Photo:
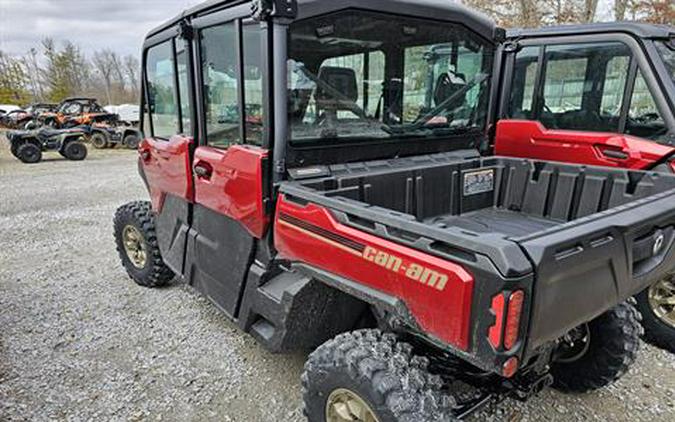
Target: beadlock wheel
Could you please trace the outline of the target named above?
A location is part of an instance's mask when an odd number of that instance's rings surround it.
[[[379,422],[379,420],[368,403],[357,394],[348,389],[342,388],[333,391],[327,399],[325,417],[326,422],[351,422],[355,421],[364,422]]]
[[[667,325],[675,330],[675,275],[662,280],[651,287],[648,292],[648,297],[650,306],[655,315]]]
[[[135,267],[142,270],[146,265],[147,261],[147,256],[146,243],[144,238],[140,231],[135,226],[127,225],[123,230],[123,240],[124,248],[128,258]]]

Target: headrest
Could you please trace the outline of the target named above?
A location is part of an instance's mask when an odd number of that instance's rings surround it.
[[[456,92],[465,87],[466,83],[464,74],[457,74],[451,75],[448,73],[441,74],[437,80],[434,96],[435,105],[438,106],[451,96]],[[461,96],[451,103],[453,104],[448,104],[448,110],[462,105],[465,101],[465,97]]]
[[[316,95],[318,101],[326,102],[341,102],[342,99],[354,102],[358,100],[358,94],[357,79],[355,71],[349,68],[323,66],[319,69],[318,79],[329,85],[342,95],[338,98],[325,91],[319,85]]]

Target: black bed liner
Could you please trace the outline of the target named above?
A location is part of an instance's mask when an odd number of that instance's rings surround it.
[[[675,266],[673,227],[675,223],[675,176],[651,172],[642,172],[498,157],[478,158],[470,154],[447,153],[429,156],[336,166],[329,168],[330,176],[282,184],[281,191],[291,200],[315,203],[326,207],[343,223],[472,267],[484,257],[493,265],[492,271],[505,281],[531,276],[534,280],[530,347],[535,347],[594,317],[644,288]],[[658,251],[653,247],[657,241],[663,245]]]

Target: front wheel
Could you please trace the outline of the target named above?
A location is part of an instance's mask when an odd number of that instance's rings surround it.
[[[123,141],[124,145],[129,149],[138,149],[139,143],[140,145],[140,140],[138,136],[131,134],[125,137]]]
[[[154,214],[151,209],[151,204],[146,201],[137,201],[125,205],[117,209],[114,219],[114,236],[121,261],[129,276],[138,284],[145,287],[159,287],[167,284],[176,276],[171,269],[167,267],[162,258],[156,233]]]
[[[361,330],[340,335],[325,343],[310,355],[302,376],[303,394],[306,416],[310,422],[333,422],[352,421],[375,422],[403,422],[451,421],[456,420],[452,412],[456,405],[455,400],[441,391],[443,384],[440,378],[428,372],[428,359],[414,356],[410,344],[399,342],[393,334],[385,334],[378,330]]]
[[[551,372],[554,378],[553,387],[563,392],[586,392],[602,388],[620,379],[628,370],[635,360],[639,349],[641,335],[643,331],[640,322],[640,314],[634,306],[627,302],[617,306],[589,323],[577,328],[567,335],[560,345],[551,368]]]
[[[32,164],[40,162],[42,158],[42,153],[41,148],[37,145],[31,142],[28,142],[21,145],[17,148],[16,156],[24,163],[28,164]]]
[[[99,132],[96,132],[91,135],[90,140],[91,144],[97,149],[102,149],[107,148],[109,144],[107,138],[103,133]]]
[[[642,292],[636,296],[637,306],[643,317],[643,324],[645,331],[644,337],[646,341],[673,353],[675,353],[675,276],[669,276]]]

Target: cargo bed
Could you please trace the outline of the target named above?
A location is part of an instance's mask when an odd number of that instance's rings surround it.
[[[675,176],[646,172],[639,172],[498,157],[482,158],[448,153],[431,156],[334,166],[322,169],[322,177],[282,184],[281,192],[291,200],[325,206],[342,223],[462,264],[476,275],[491,274],[490,280],[517,281],[530,280],[531,308],[529,350],[560,336],[573,327],[596,316],[641,290],[675,267],[673,227],[675,223]],[[485,276],[480,276],[474,295],[474,309],[484,308],[494,290]]]

